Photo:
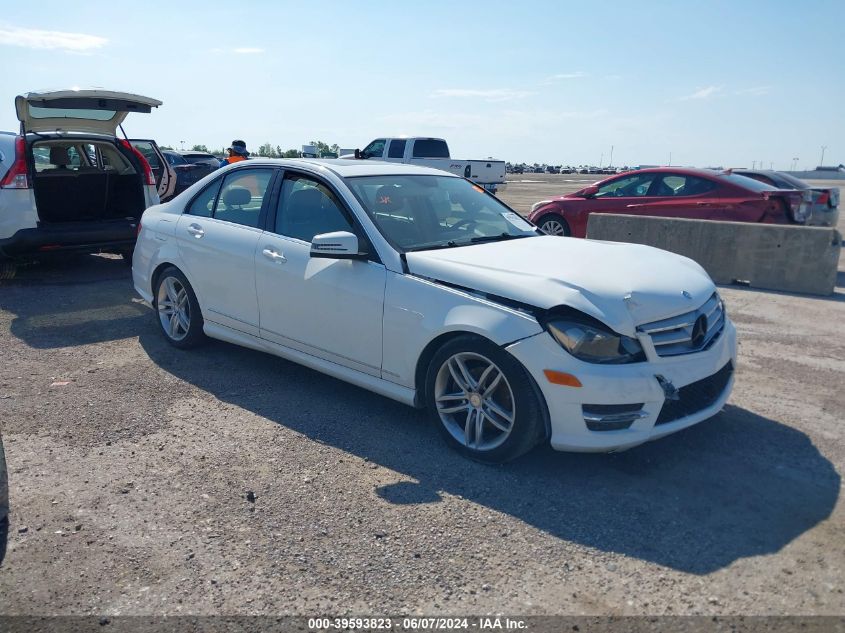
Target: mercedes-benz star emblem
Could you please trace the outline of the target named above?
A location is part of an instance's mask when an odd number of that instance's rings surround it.
[[[687,291],[686,290],[682,291],[682,293],[683,296],[688,299],[692,299],[692,295]]]
[[[691,342],[694,348],[699,348],[703,343],[707,333],[707,317],[704,315],[700,315],[693,325],[691,338]]]

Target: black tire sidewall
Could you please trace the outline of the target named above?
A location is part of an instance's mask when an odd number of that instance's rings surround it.
[[[203,343],[206,339],[203,329],[204,323],[198,301],[191,285],[185,276],[178,268],[168,267],[157,277],[153,293],[153,306],[157,323],[165,339],[173,346],[182,349],[189,349]],[[188,333],[183,339],[177,341],[170,337],[162,325],[158,311],[158,296],[161,286],[167,277],[172,277],[178,280],[187,291],[190,310],[190,315]]]
[[[426,373],[425,402],[430,418],[451,447],[467,457],[483,463],[503,463],[514,459],[529,451],[545,438],[545,422],[544,405],[528,372],[515,358],[490,341],[477,336],[466,335],[452,339],[443,345],[433,356]],[[516,413],[513,430],[503,444],[489,451],[477,451],[463,445],[453,437],[440,418],[434,398],[434,389],[437,373],[444,362],[450,357],[461,352],[473,352],[484,356],[496,364],[504,374],[512,390]]]

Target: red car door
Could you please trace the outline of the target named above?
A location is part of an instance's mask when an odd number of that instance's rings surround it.
[[[672,217],[690,219],[715,219],[722,201],[715,195],[719,185],[708,179],[681,173],[659,173],[652,183],[648,198],[636,207],[638,214],[662,217]]]

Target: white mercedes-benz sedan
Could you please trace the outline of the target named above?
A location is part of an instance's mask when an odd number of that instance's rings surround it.
[[[473,459],[497,463],[515,458],[544,440],[562,451],[618,451],[677,431],[713,416],[723,407],[732,389],[737,335],[712,281],[699,265],[683,257],[645,246],[545,236],[491,194],[462,178],[420,166],[343,160],[266,160],[242,161],[211,174],[169,202],[145,211],[133,258],[134,287],[154,308],[164,337],[177,348],[192,348],[207,336],[275,354],[428,412],[450,444]]]

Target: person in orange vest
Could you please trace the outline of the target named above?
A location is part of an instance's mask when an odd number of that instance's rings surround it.
[[[242,140],[232,140],[232,146],[227,149],[228,154],[229,154],[227,158],[223,160],[222,165],[230,164],[245,160],[249,157],[249,153],[246,148],[246,143]]]

